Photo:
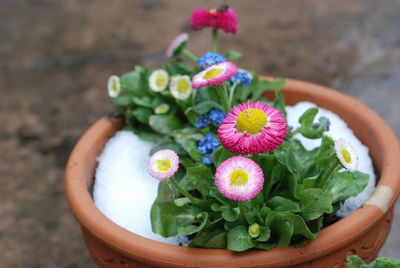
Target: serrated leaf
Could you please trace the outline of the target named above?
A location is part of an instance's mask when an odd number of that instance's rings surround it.
[[[328,192],[332,195],[333,203],[346,200],[350,197],[358,195],[367,185],[369,179],[369,175],[358,171],[354,172],[350,172],[346,171],[341,173],[335,173],[329,180],[326,188],[326,192]]]
[[[333,210],[332,203],[333,199],[332,194],[328,192],[324,192],[318,188],[309,188],[301,191],[300,196],[300,206],[302,211],[300,214],[306,222],[312,220],[317,219],[325,213],[331,213]]]

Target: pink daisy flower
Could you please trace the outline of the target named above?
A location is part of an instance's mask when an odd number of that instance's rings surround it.
[[[179,157],[174,151],[170,150],[160,150],[151,156],[148,162],[148,171],[151,175],[157,179],[161,180],[170,178],[177,172],[179,165]]]
[[[190,20],[190,25],[193,30],[199,30],[205,27],[210,27],[214,29],[218,29],[218,28],[223,30],[227,33],[236,33],[238,28],[238,18],[236,13],[233,8],[223,5],[217,9],[213,9],[209,10],[208,9],[196,8],[193,12],[192,16]]]
[[[166,57],[171,58],[171,57],[175,57],[184,49],[189,38],[189,35],[186,33],[181,33],[173,39],[173,40],[168,47],[166,51]]]
[[[283,113],[273,107],[269,107],[265,104],[260,102],[253,103],[247,102],[231,108],[231,113],[228,113],[218,130],[218,135],[223,146],[228,150],[233,153],[245,155],[251,154],[253,155],[273,151],[282,144],[286,136],[288,127]]]
[[[194,76],[192,80],[192,87],[196,89],[206,86],[221,85],[228,79],[237,73],[237,68],[235,64],[231,62],[221,62],[223,63],[216,64],[211,66]]]
[[[262,170],[259,165],[252,160],[241,156],[237,156],[228,159],[220,164],[216,171],[215,178],[215,184],[222,195],[231,200],[240,201],[251,200],[262,190],[264,182],[264,176]]]

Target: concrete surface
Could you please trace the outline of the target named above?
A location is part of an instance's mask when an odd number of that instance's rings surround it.
[[[194,7],[212,8],[223,1],[155,1],[59,0],[22,0],[18,1],[4,0],[0,2],[0,153],[0,254],[2,267],[95,267],[83,243],[78,225],[68,209],[63,192],[63,169],[70,150],[84,130],[97,119],[112,109],[112,105],[106,94],[106,82],[109,75],[123,73],[137,64],[156,65],[163,61],[163,51],[171,39],[181,31],[188,31],[188,20]],[[328,0],[324,1],[308,0],[261,0],[241,1],[226,1],[238,11],[241,28],[236,36],[222,35],[221,48],[239,50],[246,56],[237,63],[242,67],[255,70],[262,74],[291,77],[310,81],[332,87],[349,94],[369,105],[388,121],[396,132],[400,133],[400,25],[400,4],[398,0]],[[399,211],[397,207],[392,232],[381,254],[400,258]],[[190,50],[199,55],[209,50],[208,31],[191,33]]]

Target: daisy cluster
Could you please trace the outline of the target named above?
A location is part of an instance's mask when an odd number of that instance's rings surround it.
[[[330,125],[329,120],[321,117],[314,123],[318,108],[310,108],[299,119],[300,126],[295,129],[289,128],[286,120],[283,94],[279,91],[284,85],[284,79],[262,80],[257,74],[237,67],[234,61],[242,55],[232,50],[223,55],[218,53],[218,31],[235,34],[238,29],[238,19],[234,9],[225,5],[214,9],[195,9],[190,20],[192,31],[211,28],[211,49],[200,58],[188,50],[190,38],[188,32],[177,35],[166,49],[166,63],[158,69],[137,66],[134,70],[121,76],[111,75],[108,81],[108,94],[114,101],[116,108],[125,118],[125,128],[131,130],[141,138],[155,142],[147,167],[149,174],[160,181],[159,194],[151,211],[152,227],[154,232],[167,237],[179,234],[194,237],[190,246],[199,247],[226,248],[236,251],[258,248],[267,250],[277,245],[282,247],[301,244],[315,238],[323,223],[324,216],[334,212],[340,202],[359,193],[366,185],[368,177],[357,170],[357,153],[349,143],[342,139],[335,141],[325,134]],[[321,146],[308,152],[295,137],[296,133],[312,139],[322,138]],[[270,90],[275,96],[274,100],[267,98],[262,92]]]

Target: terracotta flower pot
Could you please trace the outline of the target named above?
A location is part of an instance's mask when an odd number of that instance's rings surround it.
[[[65,176],[65,190],[71,209],[81,225],[84,238],[91,255],[100,267],[343,267],[347,255],[357,254],[367,261],[374,259],[382,246],[390,229],[394,205],[400,191],[400,146],[397,137],[385,121],[365,105],[348,96],[321,86],[305,82],[288,79],[283,91],[287,104],[292,105],[300,101],[308,100],[336,113],[347,122],[364,144],[368,146],[380,179],[375,193],[362,207],[343,219],[321,230],[317,239],[300,248],[275,248],[269,251],[253,250],[242,253],[237,253],[225,250],[186,248],[162,243],[147,239],[130,232],[113,223],[97,209],[90,194],[97,157],[108,139],[121,127],[122,121],[116,118],[102,118],[85,133],[74,149],[67,164]]]

